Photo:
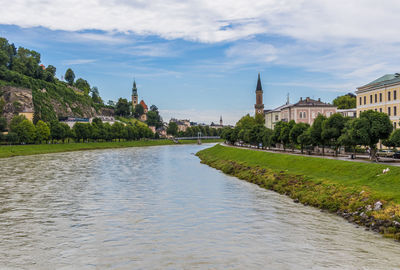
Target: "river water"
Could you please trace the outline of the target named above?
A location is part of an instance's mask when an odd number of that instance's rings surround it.
[[[210,145],[184,145],[75,152],[0,159],[0,269],[395,269],[400,268],[400,244],[355,226],[332,214],[323,213],[316,209],[293,203],[289,198],[226,175],[199,162],[194,153]]]

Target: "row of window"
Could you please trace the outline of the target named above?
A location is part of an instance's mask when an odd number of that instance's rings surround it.
[[[392,111],[392,107],[388,107],[387,110],[387,112],[388,116],[392,116],[392,112],[393,114],[393,116],[397,116],[397,106],[394,106]],[[379,112],[382,112],[383,111],[382,108],[379,108]],[[376,109],[375,107],[375,111],[378,111],[377,107]],[[366,111],[368,110],[364,110],[364,113]],[[360,113],[363,112],[363,111],[360,111]]]
[[[300,112],[299,118],[302,119],[308,118],[307,117],[306,112]],[[330,112],[327,112],[326,115],[328,117],[329,117],[334,113]],[[313,119],[317,116],[315,116],[315,112],[312,112],[312,117]],[[322,113],[318,112],[317,115],[321,114]]]
[[[372,93],[369,97],[370,101],[369,102],[370,104],[377,103],[378,103],[378,94],[374,94],[373,96]],[[364,101],[364,105],[368,104],[367,103],[367,96],[362,97],[364,98],[360,97],[359,98],[359,104],[362,105],[363,105],[362,101]],[[392,99],[391,91],[388,91],[387,101],[391,101]],[[393,92],[393,100],[397,100],[397,92],[395,89]],[[383,97],[382,93],[379,93],[379,102],[381,102],[383,101]]]

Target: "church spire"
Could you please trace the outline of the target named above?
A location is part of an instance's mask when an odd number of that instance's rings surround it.
[[[137,96],[137,89],[135,80],[134,79],[132,91],[132,96]]]
[[[256,91],[262,91],[261,79],[260,78],[260,73],[258,73],[258,79],[257,84]]]

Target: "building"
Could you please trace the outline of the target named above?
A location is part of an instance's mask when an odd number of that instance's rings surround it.
[[[173,118],[171,118],[170,123],[173,122],[175,122],[177,124],[178,128],[178,132],[185,132],[187,128],[191,126],[190,122],[191,121],[186,119],[180,120]]]
[[[27,119],[32,122],[33,122],[34,114],[34,110],[31,108],[26,108],[21,112],[17,114],[22,115],[26,117],[26,119]]]
[[[222,116],[220,116],[220,119],[219,124],[215,124],[214,122],[211,123],[210,128],[212,128],[219,129],[224,127],[223,124]]]
[[[264,112],[263,95],[262,85],[261,84],[260,73],[258,73],[258,77],[256,89],[256,99],[255,110],[255,114],[263,114]]]
[[[143,107],[144,111],[144,113],[140,116],[140,120],[142,121],[146,121],[147,119],[148,106],[147,105],[144,101],[145,100],[141,100],[139,104]]]
[[[324,115],[328,117],[337,112],[337,107],[328,103],[325,103],[320,100],[321,99],[315,100],[308,97],[304,99],[302,97],[296,104],[290,104],[289,97],[285,104],[276,108],[272,110],[264,110],[263,97],[263,92],[261,84],[260,75],[259,73],[258,78],[256,92],[256,102],[255,106],[256,114],[258,114],[262,111],[265,117],[265,126],[268,128],[273,129],[277,122],[282,121],[288,122],[293,120],[297,123],[306,123],[310,125],[313,123],[315,118],[320,114]]]
[[[345,117],[356,118],[357,116],[357,109],[355,108],[351,108],[353,109],[337,109],[337,113],[339,113],[343,115]]]
[[[399,72],[394,74],[387,74],[363,86],[357,88],[356,94],[357,96],[357,115],[359,118],[360,113],[368,110],[372,110],[382,112],[387,114],[393,123],[394,128],[397,128],[400,124],[399,110],[400,108],[400,100],[398,95],[400,92],[400,76]]]

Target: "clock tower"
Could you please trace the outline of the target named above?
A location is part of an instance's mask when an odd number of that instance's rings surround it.
[[[256,99],[255,110],[255,114],[264,114],[263,94],[263,92],[260,77],[260,73],[258,73],[258,78],[256,90]]]

